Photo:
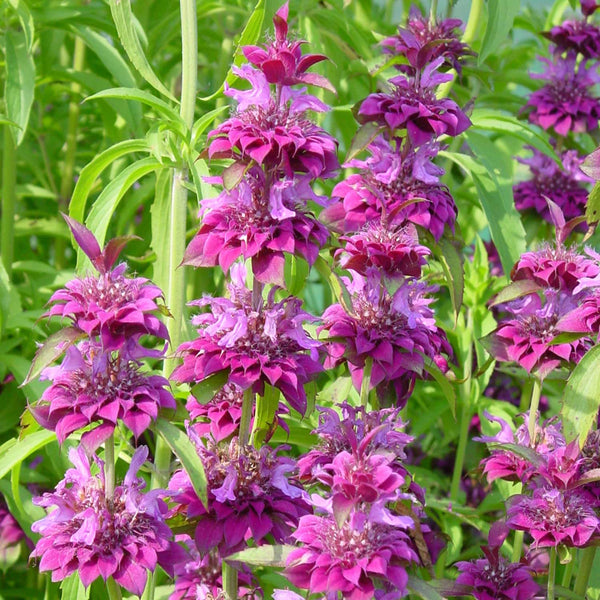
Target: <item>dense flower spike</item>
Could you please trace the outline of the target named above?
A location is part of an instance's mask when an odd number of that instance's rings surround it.
[[[565,58],[559,58],[554,62],[549,59],[539,58],[548,66],[543,74],[531,74],[532,78],[549,80],[547,84],[532,94],[525,107],[530,109],[529,120],[545,129],[552,129],[558,134],[564,136],[571,132],[578,133],[592,131],[597,127],[600,116],[600,100],[592,94],[592,88],[599,80],[595,67],[586,65],[585,61],[576,65],[576,55],[572,53]]]
[[[405,403],[412,390],[416,377],[422,376],[426,358],[433,360],[441,358],[442,353],[451,354],[451,349],[442,330],[436,326],[433,310],[428,306],[434,301],[427,296],[435,289],[419,281],[403,281],[394,293],[390,294],[383,286],[379,277],[372,272],[367,279],[355,273],[352,280],[344,279],[351,296],[352,306],[347,307],[337,304],[328,307],[323,315],[324,324],[319,330],[327,330],[330,337],[341,341],[331,341],[328,346],[329,356],[326,366],[336,366],[343,357],[347,358],[354,385],[360,390],[366,360],[371,358],[373,362],[369,387],[382,386],[380,391],[387,392],[388,386],[393,386],[397,400],[401,404]]]
[[[362,103],[359,109],[357,118],[362,123],[373,122],[392,130],[406,130],[409,138],[414,146],[420,146],[442,135],[457,136],[468,128],[471,124],[469,119],[454,101],[448,98],[436,98],[435,90],[440,84],[450,80],[453,76],[436,72],[444,62],[444,57],[439,57],[424,68],[418,80],[402,75],[393,78],[389,81],[395,88],[390,94],[381,92],[369,95]]]
[[[211,305],[211,312],[194,317],[193,324],[200,326],[198,339],[180,345],[179,351],[183,357],[183,363],[173,373],[173,380],[180,382],[197,382],[220,370],[229,369],[229,381],[241,387],[262,394],[266,383],[278,388],[291,406],[303,414],[306,409],[306,396],[303,386],[322,370],[318,354],[322,343],[310,338],[301,325],[306,321],[314,321],[313,317],[300,309],[301,301],[293,296],[278,302],[273,301],[274,288],[266,301],[261,299],[258,306],[252,305],[252,294],[244,285],[243,264],[232,270],[233,282],[229,285],[230,298],[206,298],[191,303],[200,306]]]
[[[373,221],[380,221],[383,228],[400,226],[408,221],[430,231],[436,240],[440,239],[446,225],[453,230],[457,212],[456,205],[447,187],[440,183],[439,177],[445,172],[431,162],[439,149],[436,144],[428,144],[405,156],[397,148],[379,136],[368,148],[371,157],[364,161],[352,161],[349,165],[361,168],[361,173],[352,175],[334,187],[332,196],[341,201],[323,210],[321,217],[338,229],[347,232],[359,231]]]
[[[85,341],[78,346],[70,347],[61,366],[44,369],[41,377],[52,380],[52,385],[45,390],[39,403],[31,409],[38,422],[47,428],[56,431],[60,444],[73,432],[92,423],[99,425],[83,436],[82,440],[88,448],[95,449],[113,433],[119,419],[138,437],[156,420],[160,409],[176,409],[175,401],[168,388],[170,383],[162,376],[146,374],[140,371],[139,353],[134,345],[130,354],[125,346],[120,353],[103,352],[102,348]]]
[[[397,34],[382,40],[383,53],[398,56],[404,56],[409,60],[409,65],[401,64],[395,66],[400,70],[413,75],[428,63],[433,61],[440,57],[444,59],[443,67],[454,68],[460,75],[462,68],[462,62],[467,56],[476,54],[467,45],[460,40],[460,29],[462,25],[462,21],[458,19],[445,19],[438,22],[424,17],[418,8],[412,6],[406,27],[399,26]]]
[[[552,222],[547,202],[547,198],[551,199],[562,211],[567,220],[584,214],[587,201],[588,191],[584,185],[592,181],[579,169],[584,160],[578,156],[576,151],[568,150],[561,154],[562,170],[553,159],[534,148],[528,147],[534,155],[530,158],[517,158],[518,161],[529,166],[532,175],[531,179],[519,183],[513,187],[516,209],[521,210],[532,210],[547,221]]]
[[[230,190],[225,190],[216,198],[201,201],[203,220],[199,230],[187,248],[183,264],[206,267],[219,265],[226,272],[238,258],[251,258],[255,277],[261,282],[283,285],[284,252],[300,256],[312,265],[329,236],[328,230],[306,210],[306,200],[322,203],[324,199],[314,194],[311,189],[307,177],[297,177],[268,182],[264,172],[254,165],[237,186]]]
[[[375,591],[374,581],[383,580],[392,584],[400,597],[406,594],[408,579],[406,568],[410,563],[418,563],[419,559],[412,546],[408,531],[394,526],[370,522],[363,513],[356,513],[339,528],[333,518],[309,515],[302,517],[293,537],[305,545],[292,551],[287,560],[286,575],[291,583],[312,593],[341,593],[343,599],[356,600],[371,600]]]
[[[31,557],[40,559],[39,571],[52,571],[52,581],[61,581],[76,571],[86,587],[99,577],[106,580],[110,577],[132,594],[141,596],[145,586],[148,570],[153,571],[160,560],[168,558],[172,533],[163,521],[168,508],[161,498],[165,492],[157,489],[142,495],[144,481],[135,475],[148,456],[148,449],[143,446],[137,449],[132,458],[131,465],[122,484],[116,487],[112,498],[106,498],[104,464],[98,458],[93,457],[100,470],[98,475],[92,475],[90,462],[82,448],[69,450],[69,458],[76,467],[69,470],[54,492],[44,494],[33,501],[38,505],[47,508],[56,507],[49,515],[33,524],[32,529],[41,536]]]
[[[208,508],[204,506],[195,493],[188,475],[183,471],[176,472],[169,485],[176,512],[184,514],[197,524],[195,540],[200,553],[204,554],[215,548],[224,556],[241,549],[250,537],[258,544],[264,543],[267,536],[273,536],[277,544],[285,542],[297,525],[299,518],[309,512],[306,493],[288,474],[296,469],[293,459],[278,455],[285,447],[274,449],[264,446],[258,450],[250,446],[241,447],[235,437],[228,445],[218,445],[208,440],[204,442],[196,439],[196,445],[204,466],[208,482]]]

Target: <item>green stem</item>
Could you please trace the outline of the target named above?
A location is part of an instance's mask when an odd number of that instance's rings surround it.
[[[104,468],[105,472],[105,496],[107,500],[112,500],[114,494],[115,484],[115,455],[114,434],[113,432],[105,442],[105,464]]]
[[[528,429],[531,447],[535,446],[535,429],[537,421],[537,415],[541,394],[542,385],[541,381],[538,377],[534,377],[530,404]]]
[[[470,45],[477,37],[484,8],[484,0],[472,0],[468,19],[462,39],[463,42]],[[452,79],[440,85],[436,93],[438,97],[448,97],[456,78],[456,70],[451,70],[448,72],[454,75]]]
[[[367,408],[369,397],[371,375],[373,363],[372,357],[366,357],[365,362],[363,369],[360,393],[361,406]]]
[[[591,546],[583,549],[581,556],[581,560],[577,574],[574,589],[575,594],[581,596],[585,596],[588,587],[588,583],[594,562],[596,551],[596,546]]]
[[[430,20],[431,22],[435,22],[437,20],[437,16],[438,0],[431,0],[430,15]]]
[[[65,156],[62,168],[62,175],[58,200],[59,211],[68,212],[69,203],[73,188],[77,141],[80,111],[80,105],[78,98],[81,92],[81,86],[74,81],[71,85],[71,100],[69,104],[68,113]],[[73,61],[73,70],[77,73],[83,71],[86,46],[81,37],[75,37]],[[66,239],[58,236],[55,242],[55,264],[57,269],[64,269],[66,243]]]
[[[251,388],[244,391],[242,407],[242,412],[240,421],[239,436],[239,443],[242,448],[248,444],[250,435],[250,423],[252,415],[252,410],[255,400],[255,394]]]
[[[122,595],[120,586],[116,582],[113,577],[109,577],[106,581],[106,585],[108,594],[110,600],[122,600]]]
[[[5,125],[4,129],[3,150],[2,187],[0,251],[4,267],[10,279],[14,254],[14,224],[16,205],[16,148],[15,141],[10,126]]]
[[[547,592],[547,600],[555,600],[555,588],[556,566],[556,560],[557,554],[556,547],[552,547],[550,551],[550,557],[548,573]]]
[[[565,588],[569,588],[574,568],[575,562],[575,556],[572,556],[570,562],[566,566],[563,575],[561,585]]]
[[[459,438],[456,452],[450,491],[450,495],[451,501],[455,502],[458,498],[466,454],[466,450],[468,443],[468,436],[470,424],[472,416],[472,389],[471,380],[473,357],[473,347],[472,334],[474,325],[472,311],[468,310],[465,330],[467,338],[463,361],[463,382],[459,387],[459,397],[461,401],[461,408]]]
[[[237,600],[238,596],[238,572],[223,559],[222,566],[222,574],[223,590],[226,600]]]
[[[523,543],[524,535],[524,531],[520,530],[516,530],[514,536],[514,541],[512,557],[512,562],[516,563],[520,561]]]

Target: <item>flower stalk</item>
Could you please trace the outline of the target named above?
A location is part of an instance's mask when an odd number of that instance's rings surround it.
[[[581,559],[575,582],[574,589],[575,594],[583,597],[586,593],[589,579],[593,566],[596,553],[596,546],[591,546],[582,550]]]
[[[115,483],[115,453],[114,434],[111,434],[105,442],[105,495],[108,502],[114,497]]]
[[[529,418],[528,431],[531,445],[534,445],[535,429],[537,421],[537,415],[541,395],[542,383],[539,377],[534,377],[529,412]]]
[[[11,276],[14,253],[14,221],[16,201],[16,147],[13,135],[9,125],[5,125],[4,129],[3,152],[2,187],[2,203],[1,222],[0,251],[4,267],[9,277]]]
[[[547,600],[555,600],[555,588],[556,566],[556,562],[557,554],[556,547],[552,547],[550,551],[550,559],[548,572],[547,593]]]
[[[360,392],[361,406],[366,408],[368,404],[369,396],[370,385],[371,375],[373,365],[373,361],[372,357],[367,357],[364,366],[362,376],[361,387]]]
[[[120,586],[116,582],[112,577],[107,579],[106,584],[108,595],[110,600],[122,600],[122,594]]]

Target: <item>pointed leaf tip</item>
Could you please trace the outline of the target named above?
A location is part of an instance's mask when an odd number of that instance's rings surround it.
[[[98,243],[98,242],[92,232],[82,224],[64,213],[61,213],[68,225],[77,243],[94,265],[100,270],[99,265],[101,261],[102,252]]]

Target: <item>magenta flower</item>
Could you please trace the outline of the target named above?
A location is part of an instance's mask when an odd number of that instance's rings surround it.
[[[600,6],[598,5],[596,0],[581,0],[581,9],[585,17],[588,17],[594,13]]]
[[[565,58],[559,58],[553,63],[550,59],[540,58],[547,66],[547,70],[542,74],[529,74],[533,78],[549,80],[549,82],[530,96],[526,106],[530,108],[529,120],[546,130],[552,128],[557,134],[565,136],[570,132],[578,133],[592,131],[597,127],[600,116],[600,100],[592,95],[592,88],[599,80],[594,66],[587,67],[585,61],[576,66],[576,55],[572,53]]]
[[[52,581],[60,581],[77,571],[85,587],[101,576],[105,581],[110,577],[132,594],[141,596],[146,584],[148,570],[153,571],[158,563],[162,564],[168,558],[172,534],[163,520],[168,509],[162,498],[164,490],[153,490],[143,495],[141,491],[146,483],[135,475],[148,456],[148,449],[144,446],[137,449],[132,458],[131,465],[122,484],[116,487],[112,499],[105,496],[104,463],[94,456],[94,460],[100,469],[99,475],[92,475],[90,462],[82,448],[70,449],[69,457],[75,468],[69,469],[55,491],[34,499],[34,503],[45,508],[56,507],[49,515],[33,524],[32,530],[42,535],[30,557],[40,559],[39,570],[52,572]]]
[[[444,57],[439,57],[424,68],[418,80],[402,75],[389,79],[394,88],[391,94],[381,92],[369,95],[361,104],[357,117],[360,123],[374,122],[393,131],[406,129],[412,145],[419,146],[433,140],[442,135],[457,136],[468,128],[471,124],[469,119],[454,101],[448,98],[436,98],[435,91],[438,86],[452,78],[452,75],[438,73],[437,69],[444,63]]]
[[[306,492],[287,475],[295,469],[295,462],[290,458],[278,454],[284,447],[274,449],[264,445],[258,450],[249,445],[241,449],[236,437],[226,446],[219,446],[208,440],[204,444],[196,438],[196,445],[204,466],[208,482],[208,507],[204,506],[197,496],[185,471],[176,471],[169,484],[172,498],[176,505],[174,510],[185,515],[196,524],[195,542],[200,553],[204,554],[216,547],[223,557],[243,548],[250,537],[257,544],[265,543],[267,536],[272,536],[276,543],[284,543],[298,524],[299,518],[309,512]]]
[[[512,496],[507,512],[507,524],[510,528],[526,531],[533,537],[536,546],[556,546],[560,544],[573,547],[581,547],[587,545],[596,532],[600,522],[593,508],[594,504],[585,492],[577,488],[570,490],[560,490],[552,488],[539,488],[534,490],[531,497],[522,495]]]
[[[4,500],[0,496],[0,564],[6,564],[13,555],[19,553],[19,545],[21,541],[27,539],[23,530],[10,512]]]
[[[568,150],[560,155],[563,168],[559,167],[553,159],[534,148],[528,147],[534,155],[528,159],[517,158],[518,161],[530,167],[532,178],[517,184],[513,187],[516,208],[522,211],[531,209],[547,221],[552,223],[552,218],[548,207],[547,198],[557,204],[567,220],[584,214],[587,201],[588,191],[584,185],[593,181],[583,173],[580,168],[584,159],[579,157],[575,150]]]
[[[366,224],[364,228],[351,236],[341,236],[340,241],[345,242],[344,248],[337,250],[336,254],[342,268],[353,270],[365,277],[370,269],[376,269],[387,277],[392,278],[408,276],[419,277],[421,273],[421,267],[427,263],[425,257],[432,253],[428,248],[419,244],[417,231],[413,225],[409,224],[405,226],[389,225],[379,221],[373,221]]]
[[[288,558],[285,573],[291,583],[312,593],[341,593],[342,598],[350,600],[372,600],[375,590],[375,582],[382,581],[391,583],[400,595],[405,595],[408,578],[406,568],[411,563],[419,564],[419,560],[407,532],[397,527],[368,521],[362,513],[356,513],[339,528],[332,518],[309,515],[302,517],[293,537],[305,545],[292,551]]]
[[[572,332],[596,334],[600,331],[600,290],[595,289],[582,300],[581,304],[560,319],[557,324],[557,329],[564,332]]]
[[[304,414],[306,407],[306,396],[303,385],[315,377],[322,369],[318,354],[323,344],[310,338],[302,326],[303,322],[316,320],[300,309],[301,301],[293,296],[278,302],[273,301],[274,288],[266,301],[261,300],[258,306],[252,305],[252,293],[244,286],[243,265],[236,269],[232,269],[232,282],[229,287],[231,298],[206,298],[191,303],[198,306],[211,305],[211,312],[194,317],[193,323],[199,326],[197,338],[180,346],[179,351],[183,357],[183,364],[176,368],[172,376],[173,380],[182,383],[199,382],[214,373],[225,369],[229,369],[228,381],[244,389],[250,389],[263,395],[265,382],[279,389],[292,408]]]
[[[272,182],[269,187],[265,173],[255,165],[246,174],[239,184],[231,190],[224,190],[218,197],[202,201],[202,222],[199,230],[187,248],[184,264],[201,267],[220,266],[226,273],[237,258],[252,259],[253,273],[259,281],[284,286],[284,253],[301,256],[312,266],[329,235],[327,229],[306,210],[306,201],[311,200],[322,203],[324,199],[314,194],[306,176]]]
[[[367,147],[372,156],[365,161],[353,161],[347,165],[361,168],[361,173],[352,175],[334,187],[332,197],[341,201],[323,210],[321,217],[337,229],[347,232],[358,231],[373,221],[382,222],[382,227],[402,225],[408,221],[429,230],[437,241],[443,234],[446,224],[453,230],[457,212],[456,205],[447,187],[438,182],[444,170],[431,163],[439,148],[434,144],[423,146],[405,156],[380,137]]]
[[[492,335],[492,350],[496,358],[501,361],[515,362],[529,372],[536,372],[542,377],[561,365],[576,365],[592,345],[591,338],[582,338],[561,343],[553,343],[561,331],[557,325],[563,317],[576,308],[576,300],[569,294],[549,289],[545,291],[545,304],[537,294],[530,294],[505,305],[507,316],[499,320],[498,327]]]
[[[330,368],[338,364],[346,357],[354,385],[360,390],[366,359],[372,359],[370,387],[383,386],[379,391],[385,392],[388,386],[393,386],[399,403],[404,404],[412,391],[416,377],[422,377],[426,358],[433,360],[441,357],[441,353],[452,354],[444,332],[435,325],[434,311],[428,306],[434,301],[427,296],[436,289],[417,281],[403,281],[392,296],[383,286],[378,276],[372,273],[367,279],[353,272],[353,281],[343,278],[352,299],[352,306],[345,308],[339,303],[328,307],[322,316],[324,324],[319,330],[326,330],[332,340],[328,345],[329,356],[325,366]]]
[[[554,27],[548,32],[543,32],[542,35],[548,39],[555,45],[554,52],[555,55],[573,52],[582,55],[584,59],[600,59],[600,29],[595,25],[585,20],[568,20]]]
[[[86,342],[76,346],[71,346],[67,351],[65,358],[60,366],[44,369],[41,377],[52,380],[52,385],[45,390],[38,404],[30,409],[42,427],[56,431],[60,444],[73,432],[91,424],[98,424],[95,428],[83,435],[82,440],[88,449],[95,449],[114,432],[118,419],[138,438],[157,418],[160,409],[176,409],[175,401],[169,390],[169,382],[161,376],[146,374],[140,371],[140,364],[135,353],[129,354],[123,349],[120,354],[107,353],[95,345]]]
[[[427,64],[441,57],[445,60],[441,67],[455,68],[460,75],[462,68],[462,62],[465,57],[475,54],[468,46],[460,40],[462,21],[458,19],[445,19],[438,22],[425,17],[416,7],[412,6],[406,27],[398,27],[398,33],[380,42],[383,47],[383,54],[406,56],[410,65],[394,65],[400,70],[413,75]]]
[[[247,60],[263,72],[267,81],[272,84],[290,86],[298,84],[316,85],[334,92],[334,89],[326,78],[318,74],[306,73],[307,69],[317,63],[328,59],[323,55],[302,54],[301,45],[307,42],[300,40],[291,42],[287,39],[288,33],[288,17],[289,9],[287,1],[275,14],[273,20],[275,32],[275,39],[269,44],[264,47],[254,46],[243,46],[242,50]]]

